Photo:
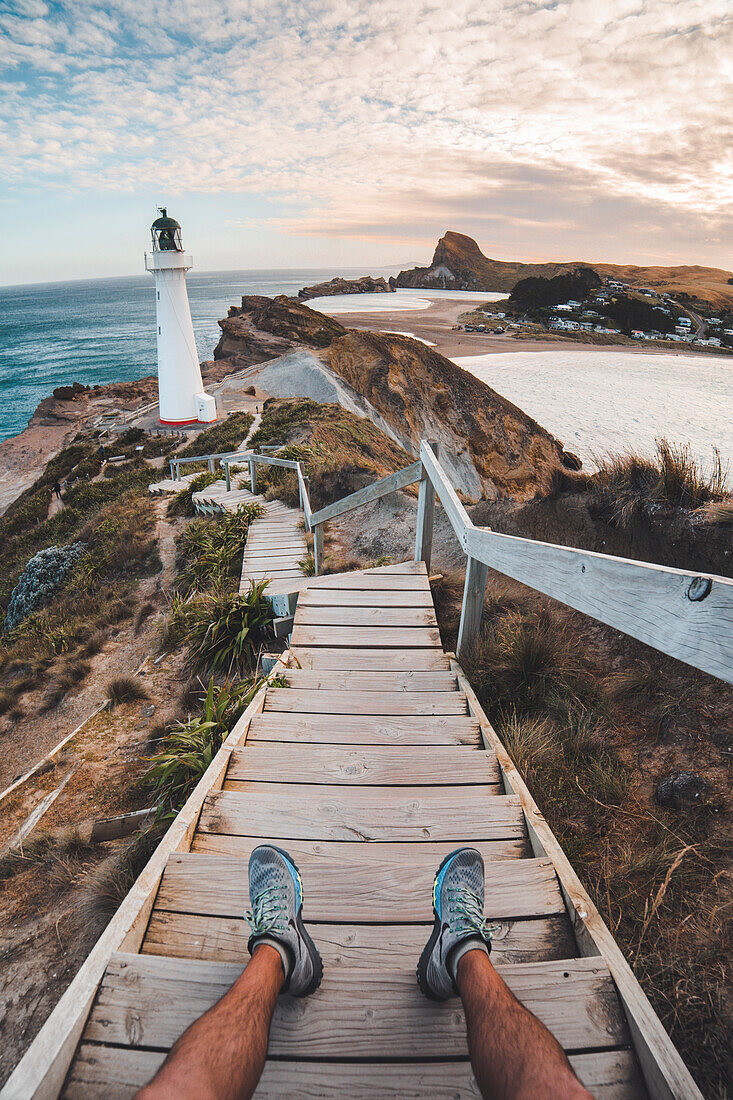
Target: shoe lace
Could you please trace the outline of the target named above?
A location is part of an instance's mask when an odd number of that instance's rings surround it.
[[[287,921],[282,919],[287,911],[286,901],[287,897],[287,888],[271,887],[263,890],[252,900],[252,909],[245,911],[244,917],[255,935],[264,934],[274,932],[284,933],[287,929]]]
[[[472,934],[477,935],[487,943],[491,941],[493,932],[499,927],[490,922],[483,912],[483,901],[479,896],[466,888],[454,889],[449,888],[447,892],[448,908],[448,922],[451,932],[455,934]]]

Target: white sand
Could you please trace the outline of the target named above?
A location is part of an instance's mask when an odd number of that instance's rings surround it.
[[[306,305],[320,312],[333,316],[345,313],[365,313],[415,311],[429,309],[432,304],[432,300],[443,299],[476,303],[501,300],[507,297],[506,293],[447,291],[436,290],[422,291],[407,289],[399,289],[393,293],[388,292],[336,295],[306,300]]]
[[[651,455],[656,438],[664,437],[674,443],[689,443],[698,460],[708,469],[714,445],[720,449],[725,464],[733,458],[733,361],[720,357],[617,351],[606,348],[598,352],[590,348],[579,351],[545,351],[500,353],[454,359],[457,363],[521,408],[591,466],[593,455],[634,449]]]

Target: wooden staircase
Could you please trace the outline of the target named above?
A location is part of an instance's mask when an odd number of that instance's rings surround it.
[[[181,1032],[223,994],[247,962],[247,860],[253,846],[270,840],[287,849],[299,865],[305,888],[304,915],[326,964],[322,987],[308,1000],[280,999],[273,1022],[268,1059],[257,1097],[478,1097],[470,1065],[460,1000],[435,1005],[418,992],[414,968],[432,922],[431,884],[443,855],[461,843],[477,846],[486,861],[486,913],[496,925],[492,958],[513,991],[555,1033],[590,1092],[603,1100],[629,1100],[647,1095],[638,1064],[627,1015],[604,956],[579,949],[576,912],[571,918],[553,859],[537,852],[524,798],[506,791],[504,771],[440,642],[425,564],[408,564],[317,579],[299,594],[286,687],[268,687],[261,712],[250,719],[245,743],[230,754],[221,789],[207,795],[191,836],[190,849],[169,856],[138,953],[114,953],[102,978],[61,1095],[71,1098],[126,1098],[149,1079]],[[698,1094],[659,1090],[654,1096]]]

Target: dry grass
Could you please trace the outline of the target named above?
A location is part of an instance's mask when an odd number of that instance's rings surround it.
[[[136,702],[149,698],[147,691],[136,679],[126,676],[120,676],[109,681],[105,690],[112,707],[122,704]]]

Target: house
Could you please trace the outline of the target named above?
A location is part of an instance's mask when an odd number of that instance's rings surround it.
[[[640,330],[632,330],[631,334],[632,338],[638,339],[642,339],[645,337],[645,333]]]
[[[556,311],[561,312],[572,312],[573,306],[569,303],[564,304],[559,304],[554,307]]]

